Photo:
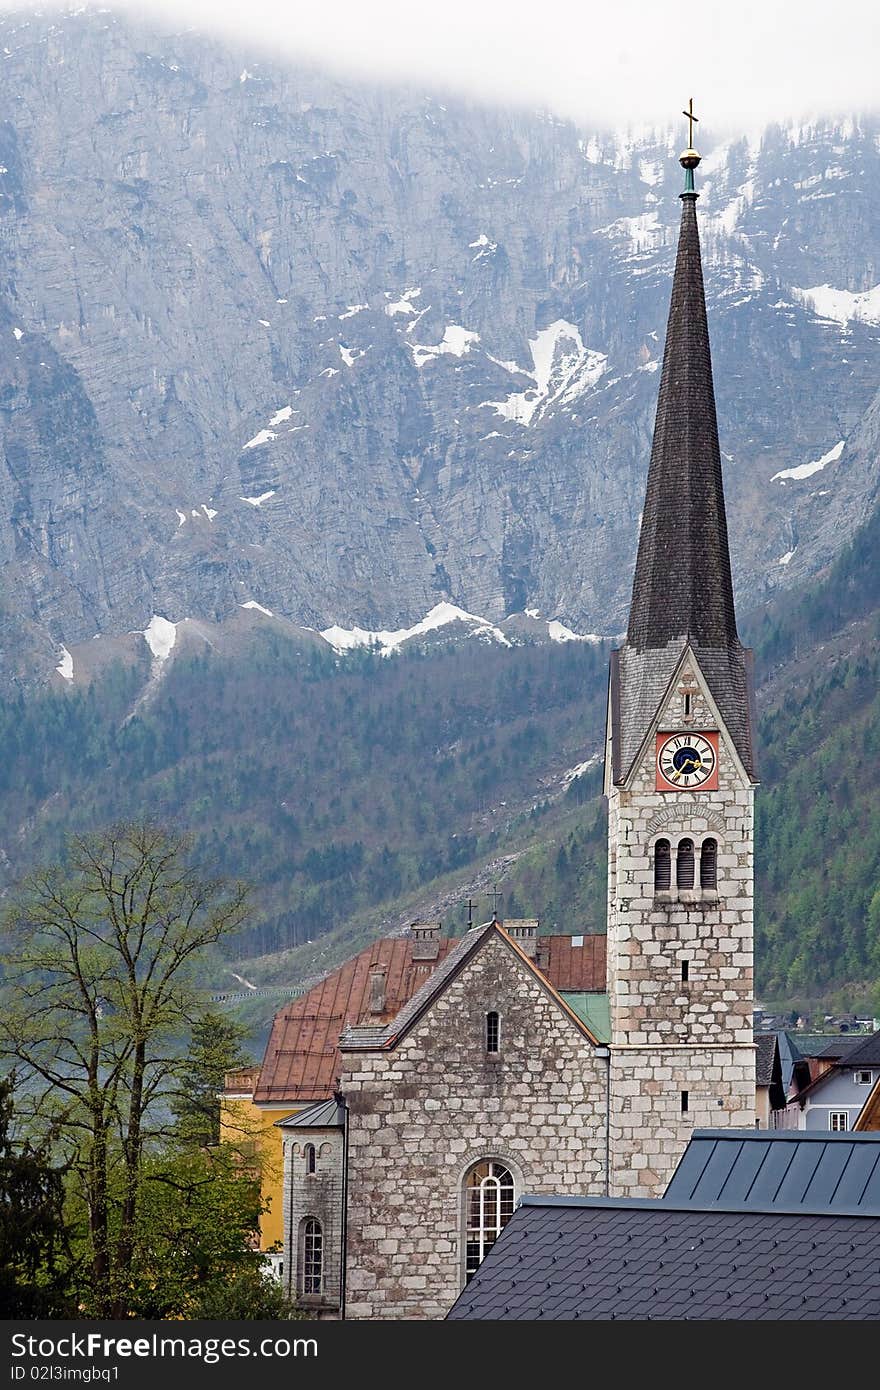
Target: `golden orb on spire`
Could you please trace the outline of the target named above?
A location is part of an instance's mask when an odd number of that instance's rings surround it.
[[[701,161],[701,156],[696,149],[690,147],[683,151],[679,157],[679,161],[683,168],[692,170],[696,168]]]

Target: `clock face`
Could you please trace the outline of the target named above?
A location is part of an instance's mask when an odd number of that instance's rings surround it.
[[[661,790],[693,790],[717,788],[717,733],[701,734],[688,731],[683,733],[658,735],[656,756],[657,766],[657,788]]]

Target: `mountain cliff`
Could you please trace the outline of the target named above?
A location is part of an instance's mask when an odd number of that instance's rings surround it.
[[[678,213],[677,133],[585,131],[547,115],[495,110],[273,66],[197,36],[151,32],[108,12],[0,19],[0,683],[63,678],[77,643],[145,643],[160,623],[224,623],[250,603],[302,627],[398,631],[448,603],[493,623],[527,609],[587,632],[612,635],[624,625],[653,420]],[[878,487],[880,283],[880,120],[863,118],[768,129],[753,137],[706,143],[699,208],[738,601],[752,604],[825,565],[868,513]]]

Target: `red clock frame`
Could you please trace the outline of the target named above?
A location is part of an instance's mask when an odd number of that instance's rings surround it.
[[[680,793],[687,791],[693,793],[718,790],[718,771],[719,735],[717,731],[694,730],[693,732],[711,744],[715,755],[713,771],[708,779],[697,787],[691,788],[684,788],[667,780],[660,768],[660,749],[672,736],[686,737],[691,731],[672,729],[656,735],[655,754],[655,769],[656,777],[655,790],[663,792],[675,792]]]

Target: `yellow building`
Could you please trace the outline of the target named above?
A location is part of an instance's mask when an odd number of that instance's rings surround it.
[[[281,1245],[283,1234],[282,1188],[283,1168],[282,1132],[275,1123],[304,1108],[298,1104],[268,1104],[255,1101],[254,1095],[262,1069],[258,1065],[227,1074],[224,1092],[221,1097],[220,1128],[221,1141],[238,1147],[244,1158],[259,1166],[261,1178],[261,1191],[265,1208],[260,1218],[261,1250],[268,1251]]]

